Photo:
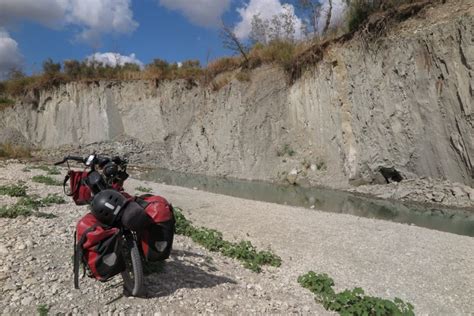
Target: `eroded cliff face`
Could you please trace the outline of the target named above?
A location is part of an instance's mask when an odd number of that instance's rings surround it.
[[[18,130],[30,143],[45,148],[76,144],[86,145],[97,142],[132,139],[144,147],[144,159],[149,163],[177,170],[250,179],[275,180],[286,178],[289,172],[297,172],[296,181],[342,186],[380,181],[379,167],[394,167],[406,177],[422,177],[441,178],[472,185],[474,172],[474,60],[473,5],[466,1],[459,13],[442,15],[443,8],[433,9],[431,14],[438,14],[436,22],[416,19],[403,23],[370,49],[359,39],[331,47],[326,53],[324,60],[290,86],[283,72],[275,67],[264,67],[254,70],[250,82],[233,81],[218,92],[181,81],[169,82],[134,81],[124,82],[70,83],[41,93],[30,101],[25,101],[2,113],[0,123],[3,131]]]

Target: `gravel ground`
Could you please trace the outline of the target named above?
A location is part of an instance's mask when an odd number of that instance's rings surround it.
[[[72,283],[72,245],[75,222],[88,210],[70,203],[41,209],[59,216],[51,219],[33,217],[12,219],[0,219],[0,313],[5,314],[32,314],[40,304],[49,305],[51,313],[151,314],[155,312],[183,314],[198,313],[213,314],[249,313],[298,314],[330,314],[314,301],[313,296],[297,284],[296,277],[310,270],[327,273],[334,278],[338,290],[360,286],[369,294],[388,298],[399,297],[414,304],[416,314],[449,315],[474,314],[474,238],[440,232],[407,225],[267,203],[251,201],[182,188],[131,180],[126,186],[131,194],[138,185],[151,187],[155,193],[165,196],[176,206],[182,207],[186,216],[196,224],[220,230],[227,239],[247,239],[262,249],[270,248],[284,260],[280,268],[265,268],[260,275],[244,269],[239,262],[207,251],[186,238],[177,236],[173,253],[162,273],[149,275],[146,280],[150,298],[142,299],[121,297],[120,277],[104,284],[87,278],[81,280],[81,290],[74,290]],[[0,169],[0,185],[25,180],[31,194],[62,193],[62,187],[46,186],[28,181],[32,176],[46,173],[40,170],[22,171],[24,164],[6,163]],[[1,205],[15,203],[14,198],[0,196]]]

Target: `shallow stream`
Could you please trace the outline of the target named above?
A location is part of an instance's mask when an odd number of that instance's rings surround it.
[[[371,198],[340,191],[322,188],[308,188],[296,186],[275,184],[257,181],[248,181],[233,179],[181,173],[163,169],[156,169],[142,172],[139,179],[190,188],[247,199],[310,208],[328,212],[350,214],[357,216],[386,220],[401,223],[405,223],[436,230],[474,237],[474,212],[463,210],[436,207]]]

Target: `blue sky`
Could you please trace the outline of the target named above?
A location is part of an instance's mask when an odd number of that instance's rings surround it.
[[[125,56],[130,60],[145,64],[157,57],[174,63],[190,59],[198,59],[205,65],[208,53],[212,59],[232,53],[223,49],[219,33],[219,24],[221,19],[234,26],[234,31],[242,40],[246,40],[250,31],[251,17],[256,14],[268,19],[284,10],[290,10],[295,16],[297,23],[302,22],[291,1],[275,0],[0,0],[0,76],[13,66],[20,66],[28,73],[40,71],[42,62],[48,57],[61,62],[68,59],[83,60],[94,53],[105,54],[113,52]]]

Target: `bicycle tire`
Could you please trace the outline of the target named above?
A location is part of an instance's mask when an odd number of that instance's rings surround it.
[[[124,295],[128,296],[132,296],[139,297],[144,295],[144,281],[143,266],[139,248],[135,240],[126,240],[125,254],[126,266],[126,270],[121,273],[124,284]]]

